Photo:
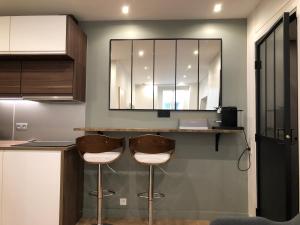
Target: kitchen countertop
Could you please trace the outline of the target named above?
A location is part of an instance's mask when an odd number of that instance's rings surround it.
[[[67,151],[71,150],[75,148],[75,145],[71,146],[63,147],[34,147],[16,146],[12,146],[14,145],[27,143],[27,141],[23,141],[7,140],[0,140],[0,150],[29,150],[46,151]]]
[[[94,127],[96,128],[87,127],[85,128],[74,128],[74,131],[96,132],[140,132],[169,133],[210,133],[214,134],[221,133],[230,133],[228,134],[235,133],[239,133],[244,129],[240,127],[236,128],[228,129],[221,128],[215,129],[209,128],[211,129],[188,129],[168,128],[100,128]]]

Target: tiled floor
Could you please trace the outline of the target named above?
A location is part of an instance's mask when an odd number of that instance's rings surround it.
[[[156,220],[154,224],[157,225],[209,225],[209,221],[205,221],[187,220]],[[104,221],[107,223],[114,225],[147,225],[147,221],[145,221],[134,219],[128,219],[126,220],[114,220]],[[88,225],[95,224],[96,220],[88,219],[83,219],[76,225]]]

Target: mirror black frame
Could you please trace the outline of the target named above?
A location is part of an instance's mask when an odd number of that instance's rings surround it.
[[[178,112],[214,112],[218,110],[216,109],[222,106],[222,101],[223,67],[223,39],[221,38],[158,38],[154,39],[148,38],[150,39],[144,38],[146,39],[110,39],[109,52],[109,99],[108,106],[109,110],[114,111],[155,111],[162,110]],[[155,41],[164,40],[176,41],[176,49],[177,47],[177,41],[180,40],[197,40],[198,42],[198,52],[199,50],[199,45],[200,41],[211,40],[213,40],[220,41],[221,47],[221,68],[220,73],[219,102],[219,106],[214,110],[204,110],[199,109],[195,110],[196,109],[188,110],[180,110],[176,109],[176,103],[175,105],[175,109],[155,109],[154,106],[155,106],[154,101],[154,90],[153,93],[153,108],[151,109],[136,109],[132,108],[132,84],[133,78],[132,80],[133,75],[132,71],[134,70],[132,69],[133,63],[133,41],[144,41],[142,40],[149,41],[153,41],[154,45],[154,50],[153,54],[155,57]],[[131,41],[131,47],[132,45],[131,52],[131,105],[130,103],[131,108],[129,109],[120,109],[112,108],[110,107],[111,99],[111,58],[112,42],[115,41]],[[175,68],[177,67],[177,50],[175,50]],[[175,79],[175,94],[176,92],[176,79],[177,73],[176,68],[175,71],[175,75],[174,73]],[[199,82],[199,53],[198,55],[198,84]],[[198,88],[197,95],[197,100],[198,98],[199,99],[199,86]],[[154,78],[153,80],[153,89],[154,87]],[[155,62],[155,60],[153,60],[153,65]],[[199,104],[199,100],[198,101],[198,105]],[[176,97],[175,100],[176,102]]]

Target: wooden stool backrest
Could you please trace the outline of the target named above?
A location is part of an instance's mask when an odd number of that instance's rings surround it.
[[[132,154],[134,154],[138,152],[141,153],[153,154],[164,153],[173,153],[175,149],[175,140],[164,137],[159,135],[155,135],[147,134],[148,135],[144,135],[130,138],[129,141],[129,147]]]
[[[83,136],[76,139],[76,145],[78,152],[79,150],[80,155],[83,155],[85,153],[99,153],[115,151],[121,148],[122,153],[125,149],[125,138],[118,138],[110,137],[103,135],[85,135],[87,136]]]

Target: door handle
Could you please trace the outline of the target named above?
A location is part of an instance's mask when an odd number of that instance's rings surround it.
[[[277,140],[281,140],[281,141],[285,139],[286,137],[284,135],[285,129],[283,128],[279,128],[275,131],[277,131],[276,134],[276,138]]]

